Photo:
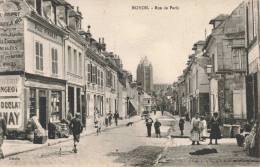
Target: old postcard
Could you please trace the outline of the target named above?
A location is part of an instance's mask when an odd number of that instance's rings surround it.
[[[73,166],[96,167],[128,167],[215,166],[260,166],[260,137],[259,133],[260,107],[260,42],[260,0],[108,0],[0,0],[0,167],[17,166]]]

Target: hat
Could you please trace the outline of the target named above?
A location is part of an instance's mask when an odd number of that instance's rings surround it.
[[[214,112],[212,113],[218,115],[218,112]]]
[[[204,119],[204,116],[199,117],[203,119]]]
[[[81,114],[80,113],[76,113],[75,116],[80,116]]]

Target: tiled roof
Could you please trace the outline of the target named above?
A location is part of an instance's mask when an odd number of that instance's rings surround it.
[[[211,22],[208,24],[212,24],[216,21],[221,21],[225,20],[229,18],[229,15],[227,14],[221,14],[219,15],[215,18],[209,21]]]
[[[70,10],[69,13],[69,17],[76,17],[74,16],[78,17],[81,17],[82,19],[82,16],[80,14],[73,10]]]

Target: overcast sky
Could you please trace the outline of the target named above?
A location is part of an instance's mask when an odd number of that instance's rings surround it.
[[[243,0],[68,0],[74,7],[78,6],[84,18],[82,24],[84,29],[87,30],[87,26],[91,24],[91,32],[96,41],[100,37],[104,37],[107,45],[107,51],[116,53],[122,58],[124,69],[131,71],[135,79],[136,77],[136,69],[138,64],[142,57],[147,56],[153,65],[154,75],[154,83],[173,83],[182,72],[185,67],[189,54],[193,53],[192,48],[193,44],[199,40],[205,40],[205,28],[208,36],[211,32],[212,27],[208,22],[220,14],[230,14]],[[151,10],[156,6],[178,6],[180,10]],[[132,6],[149,6],[150,10],[136,10],[132,10]]]

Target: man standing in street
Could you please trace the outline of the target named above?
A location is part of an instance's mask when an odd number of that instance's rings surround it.
[[[114,116],[116,127],[118,124],[119,115],[117,111],[116,110]]]
[[[74,146],[73,150],[76,154],[77,152],[77,143],[79,142],[80,138],[80,133],[82,133],[83,129],[83,127],[80,120],[80,113],[76,113],[76,118],[72,119],[70,123],[69,128],[72,130],[74,139]]]
[[[6,131],[7,127],[6,129],[6,123],[4,119],[2,118],[0,118],[0,153],[1,159],[4,159],[4,155],[2,149],[3,142],[6,135]]]
[[[110,127],[112,124],[112,112],[110,110],[108,116],[109,123]]]
[[[146,122],[148,136],[146,137],[151,137],[151,128],[153,123],[153,119],[149,117],[151,116],[148,115],[146,119],[146,120],[145,124]]]

